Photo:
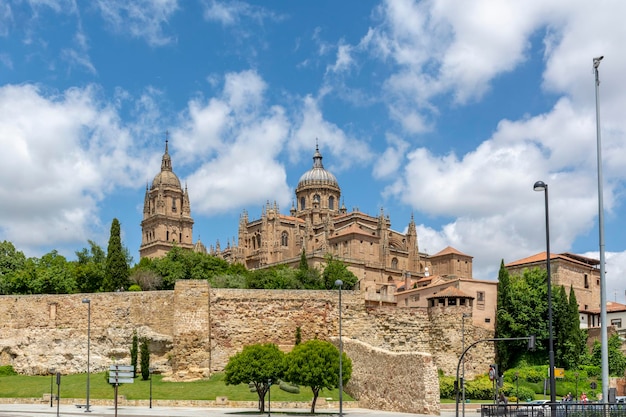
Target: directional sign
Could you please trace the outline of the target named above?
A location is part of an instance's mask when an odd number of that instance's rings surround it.
[[[114,371],[133,372],[134,370],[134,366],[130,365],[110,365],[110,371]]]
[[[121,384],[132,383],[134,382],[133,378],[117,378],[109,376],[109,383],[114,384]]]
[[[134,376],[134,372],[130,371],[131,372],[110,372],[111,377],[112,376],[116,376],[119,378],[133,378]]]

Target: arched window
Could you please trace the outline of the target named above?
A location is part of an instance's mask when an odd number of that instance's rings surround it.
[[[257,247],[260,248],[261,248],[261,238],[260,234],[258,234],[256,235]]]
[[[300,200],[300,209],[303,210],[306,208],[305,202],[305,200],[306,202],[305,197],[301,197]]]
[[[334,197],[332,196],[330,196],[328,200],[329,209],[332,210],[334,210]]]
[[[392,258],[391,266],[393,269],[397,269],[398,267],[398,259],[394,257],[393,260]]]
[[[281,245],[286,247],[287,245],[288,247],[288,233],[285,231],[283,231],[281,235]]]
[[[313,202],[319,204],[320,202],[320,198],[319,194],[315,194],[313,197]]]

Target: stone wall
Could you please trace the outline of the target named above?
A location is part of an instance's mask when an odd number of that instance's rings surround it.
[[[344,341],[343,348],[347,355],[353,362],[353,369],[352,378],[345,388],[354,398],[358,398],[360,406],[373,409],[424,414],[430,415],[439,413],[439,388],[437,370],[431,355],[423,352],[392,352],[357,341],[348,339]],[[370,364],[370,366],[363,366],[359,364]]]
[[[139,292],[55,295],[0,296],[0,364],[12,364],[17,372],[27,374],[47,374],[51,368],[64,374],[85,372],[87,360],[87,332],[91,334],[90,358],[91,370],[97,372],[105,370],[113,361],[129,361],[129,351],[132,340],[133,331],[137,331],[139,337],[148,338],[154,365],[161,371],[169,368],[167,354],[172,350],[173,321],[173,291],[156,292]],[[89,304],[91,311],[91,324],[87,323]],[[90,304],[81,302],[86,297],[90,297]]]
[[[0,365],[11,364],[18,372],[26,374],[47,374],[52,368],[64,374],[86,372],[87,352],[88,305],[81,301],[86,295],[91,299],[90,345],[90,369],[94,372],[104,371],[112,362],[129,363],[129,353],[133,332],[148,340],[151,353],[151,365],[173,380],[189,380],[206,377],[223,370],[230,357],[249,344],[273,342],[287,353],[293,347],[298,326],[303,341],[312,339],[331,340],[338,336],[338,291],[213,289],[204,281],[186,280],[177,282],[175,291],[106,293],[68,295],[0,296]],[[484,329],[471,325],[471,319],[467,319],[462,332],[462,314],[472,313],[465,307],[438,307],[423,309],[366,306],[360,292],[342,291],[342,334],[346,351],[353,360],[354,379],[346,389],[354,396],[377,408],[429,413],[438,407],[437,368],[450,375],[455,374],[464,336],[466,346],[475,340],[493,336]],[[479,344],[467,357],[466,376],[485,372],[493,359],[493,344]],[[376,389],[370,381],[383,377],[388,381]],[[410,380],[414,395],[400,395]]]

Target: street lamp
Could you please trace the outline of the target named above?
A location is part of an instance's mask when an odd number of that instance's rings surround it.
[[[51,376],[50,385],[50,405],[51,409],[53,406],[53,401],[54,397],[53,390],[53,384],[54,380],[55,370],[56,369],[52,368],[49,371]]]
[[[152,408],[152,377],[154,370],[154,368],[150,367],[149,370],[150,387],[149,398],[149,408]]]
[[[604,222],[603,211],[603,182],[602,167],[601,144],[600,118],[599,101],[599,75],[598,68],[603,56],[593,58],[593,63],[595,79],[596,117],[597,139],[597,162],[598,180],[599,234],[600,275],[600,304],[601,315],[600,319],[601,333],[601,368],[603,401],[608,401],[608,392],[609,380],[607,318],[606,301],[605,256]]]
[[[81,303],[86,303],[88,307],[88,323],[87,346],[87,372],[86,395],[86,401],[85,412],[91,412],[90,407],[89,401],[90,389],[90,332],[91,312],[91,308],[90,299],[84,298]]]
[[[342,368],[343,345],[342,344],[342,304],[341,293],[343,282],[338,278],[335,282],[335,286],[339,287],[339,417],[343,417],[343,396],[342,398],[343,391]]]
[[[549,358],[549,370],[550,398],[551,406],[554,412],[556,400],[556,393],[554,369],[555,365],[554,353],[553,320],[552,297],[551,279],[550,258],[549,218],[548,193],[548,185],[542,181],[537,181],[534,185],[534,191],[543,191],[545,199],[545,210],[546,232],[546,250],[547,288],[548,306]]]
[[[465,368],[464,364],[465,360],[463,358],[462,367],[461,385],[462,393],[462,416],[465,417]],[[465,349],[465,318],[471,317],[471,315],[467,313],[463,313],[462,316],[462,351],[466,350]]]

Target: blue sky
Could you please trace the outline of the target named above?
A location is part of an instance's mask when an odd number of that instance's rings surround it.
[[[9,240],[31,257],[56,249],[70,258],[91,239],[105,247],[112,217],[121,219],[124,243],[138,261],[144,187],[158,172],[168,130],[174,170],[190,191],[195,240],[224,245],[237,234],[238,218],[244,209],[257,219],[266,201],[277,202],[284,214],[289,211],[299,176],[310,168],[317,139],[326,167],[338,178],[346,206],[377,216],[382,207],[397,231],[404,231],[413,213],[418,227],[420,249],[432,254],[450,245],[474,257],[474,276],[481,279],[496,279],[500,260],[511,261],[545,250],[544,199],[531,188],[537,179],[549,183],[552,252],[568,251],[598,257],[596,135],[593,57],[604,54],[600,74],[608,299],[624,302],[626,263],[624,185],[626,178],[626,93],[621,75],[626,72],[626,60],[620,48],[626,38],[626,3],[619,1],[514,2],[478,0],[465,2],[392,0],[384,1],[143,1],[0,0],[0,143],[4,162],[0,166],[0,239]]]

